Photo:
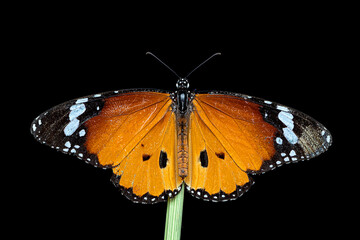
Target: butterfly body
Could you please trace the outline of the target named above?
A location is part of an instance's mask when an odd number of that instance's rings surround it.
[[[189,148],[188,144],[189,144],[188,138],[189,132],[189,124],[190,116],[192,109],[192,105],[191,107],[193,96],[189,90],[189,83],[187,79],[182,78],[178,80],[176,85],[178,90],[174,93],[172,97],[173,103],[173,108],[176,114],[177,143],[177,147],[178,151],[177,150],[178,173],[183,180],[188,174],[189,153],[188,152]]]
[[[327,150],[332,142],[331,134],[324,126],[312,118],[294,109],[263,99],[235,93],[217,91],[203,92],[192,92],[188,90],[189,86],[187,79],[179,79],[176,85],[178,89],[174,92],[150,89],[135,89],[115,91],[92,95],[72,100],[54,107],[40,115],[32,122],[30,131],[38,141],[67,154],[74,155],[88,163],[98,167],[112,169],[113,173],[112,181],[126,197],[134,202],[149,203],[161,202],[178,194],[184,182],[191,195],[209,201],[224,201],[236,199],[249,189],[253,182],[251,175],[263,173],[285,164],[310,159]]]
[[[185,178],[188,174],[188,149],[189,149],[188,145],[189,119],[189,115],[176,114],[177,135],[177,139],[178,145],[177,143],[178,149],[177,154],[178,167],[179,175],[181,178]]]

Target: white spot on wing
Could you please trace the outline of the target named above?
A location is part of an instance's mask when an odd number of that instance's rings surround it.
[[[289,110],[287,107],[278,105],[276,108],[279,110],[288,112]]]
[[[298,142],[298,138],[294,132],[293,133],[294,125],[293,116],[291,113],[287,112],[281,111],[278,115],[279,120],[285,124],[286,128],[283,128],[283,133],[285,137],[290,144],[295,144]]]
[[[88,100],[88,98],[81,98],[83,99],[78,99],[75,103],[77,104],[87,102]]]
[[[83,128],[80,132],[79,130],[79,136],[81,137],[85,136],[86,132]]]
[[[86,108],[84,104],[77,104],[70,107],[71,112],[69,114],[69,120],[71,121],[75,118],[76,118],[82,114],[86,111]]]
[[[283,128],[283,133],[285,137],[290,144],[296,144],[298,142],[298,138],[292,130],[287,127],[288,128]]]
[[[80,104],[76,104],[71,106],[70,108],[69,119],[70,121],[64,129],[64,133],[66,136],[70,136],[76,131],[80,124],[80,121],[76,118],[78,117],[86,111],[86,107],[85,104],[81,103]],[[80,99],[76,101],[78,102],[83,102],[86,100],[87,102],[87,98],[84,98],[84,99]]]
[[[68,123],[66,127],[64,129],[64,133],[66,136],[70,136],[76,131],[79,126],[80,122],[79,120],[75,118],[76,119],[74,119]]]
[[[287,112],[282,111],[280,112],[279,112],[278,116],[279,120],[281,120],[288,128],[292,130],[294,127],[293,116],[292,114]]]
[[[297,153],[293,150],[291,150],[289,154],[289,156],[295,156],[296,154]]]
[[[71,146],[71,144],[68,140],[64,145],[68,148],[72,147]]]

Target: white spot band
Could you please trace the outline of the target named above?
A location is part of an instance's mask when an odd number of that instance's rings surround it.
[[[291,113],[287,112],[281,111],[278,115],[279,120],[283,123],[284,123],[286,127],[284,128],[283,129],[283,133],[285,137],[290,144],[295,144],[298,142],[298,138],[294,132],[293,133],[294,125],[293,116]]]
[[[67,136],[71,136],[76,130],[79,126],[80,122],[79,120],[75,118],[76,119],[74,119],[68,123],[68,124],[64,129],[64,134]]]

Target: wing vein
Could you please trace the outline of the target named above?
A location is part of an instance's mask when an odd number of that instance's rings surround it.
[[[198,110],[195,110],[198,116],[198,117],[203,123],[210,132],[218,141],[226,152],[230,158],[238,168],[242,171],[244,171],[238,165],[234,159],[229,153],[222,143],[215,135],[207,125],[201,117],[197,111]],[[214,152],[215,154],[215,151],[208,145],[203,132],[201,129],[200,125],[197,119],[195,118],[196,123],[198,127],[204,142],[206,146],[208,146],[210,150]],[[220,176],[221,176],[220,168],[218,168],[219,173],[218,176],[220,178],[217,180],[221,182]],[[236,177],[235,179],[234,173],[235,172],[231,171],[234,182],[236,182]],[[204,187],[207,177],[207,172],[206,170],[206,175],[204,179]],[[221,190],[221,187],[220,188]]]
[[[220,134],[223,136],[226,141],[228,141],[228,143],[234,151],[234,152],[238,153],[237,152],[230,142],[229,142],[219,129],[217,128],[208,116],[207,114],[204,110],[200,104],[198,104],[203,110],[204,114],[209,120],[209,121],[212,125],[219,133]],[[216,139],[218,139],[221,144],[224,148],[226,151],[226,149],[219,139],[218,138],[211,130],[203,120],[202,120],[204,123],[209,129],[213,134]],[[247,152],[246,154],[248,155],[249,159],[252,159],[250,155]],[[239,127],[240,131],[244,132],[243,131],[238,125],[237,125]],[[229,117],[234,121],[234,120],[230,115]],[[237,163],[235,161],[235,164],[239,167]],[[198,114],[200,118],[201,118],[200,114]],[[242,170],[244,171],[243,168]],[[244,133],[243,135],[245,135]],[[258,152],[257,154],[259,154]]]
[[[145,135],[138,141],[135,145],[124,157],[118,165],[115,166],[119,166],[123,160],[124,159],[128,156],[141,141],[154,129],[152,128],[155,128],[159,122],[164,119],[165,115],[169,112],[169,110],[165,112],[163,116],[159,119],[159,121],[157,121]],[[139,134],[140,134],[141,131],[139,131],[128,143],[123,149],[125,149],[134,138]],[[147,126],[154,120],[152,120],[145,126]],[[161,109],[163,108],[165,104],[164,104]],[[121,152],[117,155],[121,154],[122,150]],[[168,108],[170,109],[170,105]]]
[[[133,113],[129,114],[124,121],[120,124],[119,125],[112,133],[109,137],[108,139],[98,151],[96,154],[98,154],[103,150],[113,137],[115,135],[116,135],[120,128],[127,120],[131,115],[135,113],[134,111]],[[139,130],[137,134],[136,134],[129,140],[128,144],[125,145],[123,149],[127,147],[128,145],[142,130],[144,128],[150,124],[156,116],[157,115],[155,115],[152,120],[151,120],[144,126]],[[169,100],[167,100],[161,107],[159,111],[160,112]]]
[[[166,134],[167,135],[170,125],[172,119],[172,115],[175,113],[171,112],[166,128],[164,135],[163,133],[163,137],[161,143],[162,144],[160,144],[158,149],[160,149],[163,145]],[[166,182],[163,171],[161,171],[162,175],[161,173],[164,189],[165,189],[166,184],[165,180]]]
[[[203,123],[210,132],[218,141],[230,157],[234,162],[236,166],[237,166],[242,170],[238,165],[234,159],[227,150],[225,146],[223,144],[213,132],[210,128],[204,121],[200,115],[197,110],[193,111],[196,112],[198,116],[198,117]],[[205,142],[207,142],[202,131],[198,122],[197,123],[199,128],[203,139],[206,145],[210,147],[208,148],[211,149],[214,153],[215,151]],[[214,127],[219,131],[215,126]]]
[[[200,101],[202,102],[200,103],[202,103],[209,106],[222,113],[232,118],[234,118],[234,117],[218,108],[206,102],[201,100],[201,99],[196,99],[195,97],[195,101],[197,101],[200,106],[199,100]],[[238,119],[242,121],[255,124],[258,123],[262,123],[259,121],[248,121],[244,119],[240,118],[236,118],[234,119]]]
[[[158,101],[149,105],[146,106],[138,109],[129,113],[120,114],[108,116],[101,116],[104,118],[110,118],[122,116],[129,115],[131,115],[135,113],[150,107],[154,105],[158,104],[165,101],[165,103],[164,105],[170,100],[165,98],[164,100]],[[89,119],[85,120],[82,124],[88,120]]]
[[[242,136],[246,138],[246,142],[251,142],[249,139],[248,134],[245,134],[245,132],[248,133],[248,132],[244,130],[247,127],[240,127],[240,122],[243,124],[245,124],[241,122],[243,122],[256,125],[260,124],[260,122],[255,122],[247,121],[243,119],[239,118],[235,118],[218,108],[215,107],[203,101],[200,101],[203,103],[224,114],[227,116],[235,123],[239,130],[240,131],[242,132]],[[217,128],[208,116],[204,109],[202,108],[204,113],[212,124],[219,132],[223,136],[226,140],[226,138]],[[261,155],[258,150],[259,149],[255,149],[255,151],[258,156],[261,160],[263,160]],[[249,158],[250,159],[254,159],[248,154],[250,153],[246,153]],[[233,148],[235,151],[235,149],[229,141],[229,146],[230,144]],[[198,104],[201,108],[201,105],[198,101]],[[270,155],[266,149],[265,150],[267,151],[268,155]],[[235,120],[235,119],[239,120],[239,122]],[[253,163],[252,162],[254,168],[255,167]],[[235,152],[237,152],[236,150]]]

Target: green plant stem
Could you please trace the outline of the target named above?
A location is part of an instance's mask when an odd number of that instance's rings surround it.
[[[168,199],[166,216],[165,231],[164,239],[167,240],[180,240],[181,233],[182,215],[183,211],[184,193],[184,186],[183,184],[181,191],[174,198],[170,198]]]

